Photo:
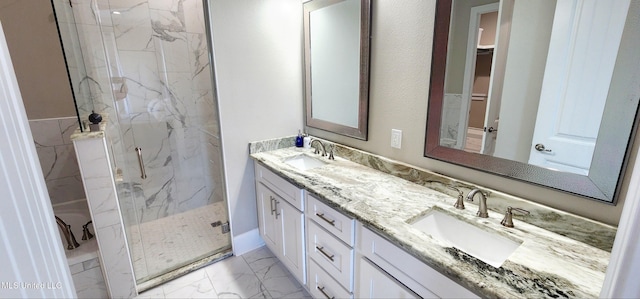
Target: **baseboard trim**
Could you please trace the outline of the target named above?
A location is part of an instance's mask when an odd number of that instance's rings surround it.
[[[254,229],[249,231],[232,237],[233,249],[234,255],[239,256],[265,245],[264,241],[262,239],[259,234],[259,228]]]

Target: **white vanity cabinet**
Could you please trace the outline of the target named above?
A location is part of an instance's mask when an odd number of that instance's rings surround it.
[[[303,212],[304,202],[303,190],[299,189],[260,165],[256,163],[255,167],[258,216],[260,234],[268,247],[302,284],[306,284],[305,254],[304,243],[304,216]]]
[[[372,231],[357,223],[356,228],[356,246],[357,250],[356,259],[355,298],[410,298],[414,297],[431,298],[478,298],[478,296],[425,264],[408,253]]]
[[[307,207],[305,212],[307,224],[307,252],[309,271],[309,290],[311,295],[316,298],[351,298],[354,284],[354,264],[355,220],[346,216],[323,203],[311,195],[307,194]]]

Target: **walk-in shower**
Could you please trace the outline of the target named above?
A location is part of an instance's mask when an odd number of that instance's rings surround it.
[[[137,283],[143,283],[194,263],[230,254],[231,250],[227,205],[225,198],[218,114],[207,37],[203,0],[53,0],[69,72],[81,119],[85,120],[92,110],[101,113],[107,121],[107,137],[118,194],[118,199]]]

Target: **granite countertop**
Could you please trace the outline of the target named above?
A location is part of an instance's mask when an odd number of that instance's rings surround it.
[[[524,222],[514,218],[515,228],[505,228],[500,223],[504,215],[490,210],[488,219],[476,217],[477,205],[466,202],[467,210],[457,210],[452,206],[456,199],[452,196],[389,174],[338,157],[333,161],[323,158],[328,164],[323,166],[303,171],[284,163],[285,158],[305,153],[312,155],[312,149],[287,147],[268,151],[252,151],[252,158],[298,187],[305,189],[327,204],[355,218],[427,264],[482,297],[523,298],[551,297],[558,298],[574,298],[598,297],[603,283],[610,256],[610,252]],[[438,240],[411,226],[410,222],[432,209],[436,209],[484,229],[522,243],[498,269]],[[610,229],[603,225],[604,232]]]

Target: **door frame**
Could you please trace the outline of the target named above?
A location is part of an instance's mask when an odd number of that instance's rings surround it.
[[[476,59],[478,39],[478,30],[480,22],[480,17],[482,14],[499,10],[499,2],[472,7],[470,13],[466,55],[465,62],[465,67],[460,107],[460,113],[458,125],[458,130],[456,146],[460,149],[464,149],[466,144],[466,138],[469,119],[469,113],[471,105],[471,101],[473,85],[473,81],[476,65]]]

